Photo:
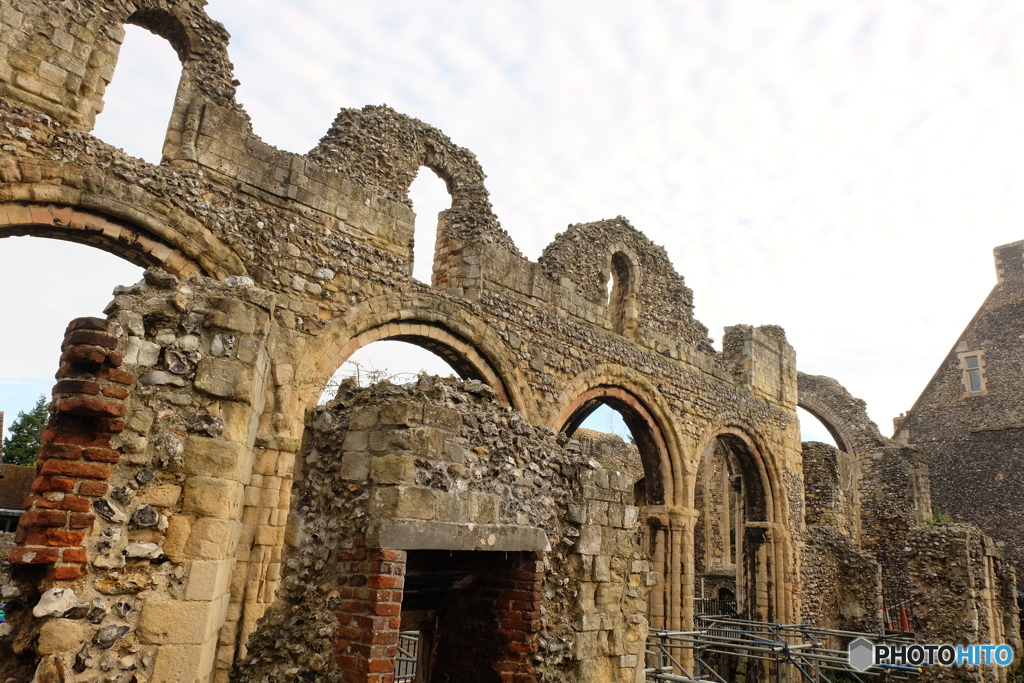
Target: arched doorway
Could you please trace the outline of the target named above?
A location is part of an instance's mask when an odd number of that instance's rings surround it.
[[[648,619],[653,628],[682,629],[687,598],[683,590],[683,576],[688,573],[688,532],[685,521],[674,514],[673,495],[675,490],[671,455],[666,436],[667,432],[648,403],[634,392],[612,384],[599,384],[585,391],[567,406],[556,420],[557,430],[573,436],[592,414],[603,407],[611,408],[618,413],[629,430],[642,468],[642,476],[634,484],[634,499],[640,510],[640,519],[645,520],[643,543],[655,571],[661,573],[663,580],[651,592],[648,605]]]
[[[736,597],[736,613],[748,619],[787,623],[793,615],[792,601],[785,574],[790,543],[784,529],[784,517],[777,478],[770,460],[759,446],[741,430],[729,428],[714,436],[705,448],[698,466],[694,499],[699,514],[695,527],[694,547],[698,597],[714,597],[724,589]],[[699,592],[703,583],[704,596]]]

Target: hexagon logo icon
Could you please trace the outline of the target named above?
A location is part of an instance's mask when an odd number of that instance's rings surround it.
[[[859,637],[849,643],[848,648],[848,654],[849,664],[853,669],[864,672],[874,664],[874,644],[870,641],[862,637]]]

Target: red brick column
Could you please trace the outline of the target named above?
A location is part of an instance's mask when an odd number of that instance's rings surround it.
[[[9,556],[12,564],[50,564],[48,575],[51,580],[74,580],[82,575],[87,558],[81,543],[96,517],[91,512],[93,501],[107,493],[111,465],[119,461],[120,451],[110,448],[111,436],[123,430],[128,386],[134,382],[133,374],[119,369],[121,357],[116,350],[117,338],[107,333],[106,321],[98,318],[78,318],[69,324],[62,347],[61,363],[50,407],[51,416],[43,436],[33,493],[26,501],[27,510],[20,520],[14,548]]]
[[[342,680],[346,683],[393,683],[399,631],[407,555],[405,551],[357,548],[340,552],[341,572],[348,578],[340,590],[340,604],[336,662],[343,673]]]
[[[537,651],[535,636],[541,629],[540,608],[542,596],[543,573],[540,553],[523,553],[520,559],[509,570],[507,578],[499,581],[500,590],[497,600],[497,627],[505,642],[501,656],[494,664],[494,669],[499,673],[502,683],[537,683],[529,657]]]

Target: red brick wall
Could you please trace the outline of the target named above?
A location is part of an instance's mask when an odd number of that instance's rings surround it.
[[[62,347],[61,363],[50,406],[51,416],[43,436],[33,493],[26,501],[27,510],[20,520],[14,548],[10,555],[11,564],[49,564],[48,576],[52,580],[74,580],[82,575],[87,559],[82,543],[95,518],[91,511],[93,502],[107,493],[111,465],[118,462],[121,452],[111,447],[111,437],[124,429],[125,399],[135,376],[121,369],[121,356],[116,350],[118,339],[107,333],[106,320],[80,317],[69,324]]]
[[[401,606],[405,577],[406,551],[357,548],[340,552],[341,572],[348,577],[340,589],[339,620],[336,661],[343,674],[344,683],[393,683],[400,621]]]

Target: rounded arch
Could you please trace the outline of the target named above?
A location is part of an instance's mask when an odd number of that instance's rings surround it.
[[[492,387],[497,397],[529,419],[536,413],[535,404],[524,396],[522,389],[528,383],[508,356],[508,347],[495,330],[447,297],[424,291],[402,297],[387,295],[363,302],[349,310],[345,317],[328,326],[307,353],[309,358],[308,377],[303,378],[310,387],[322,386],[356,350],[374,341],[393,339],[413,343],[441,355],[463,376],[478,379]],[[314,392],[312,388],[304,403],[308,405]]]
[[[787,586],[791,578],[787,573],[793,565],[792,540],[789,535],[789,509],[785,486],[779,466],[754,428],[738,422],[727,422],[709,430],[701,448],[701,465],[706,466],[715,456],[727,460],[732,485],[737,494],[735,522],[731,522],[736,530],[736,554],[734,559],[739,610],[749,618],[787,623],[795,617],[796,608]],[[696,486],[701,477],[699,473],[694,479]]]
[[[184,276],[196,271],[217,278],[246,274],[246,268],[236,254],[197,221],[175,211],[162,214],[152,212],[143,200],[131,205],[104,197],[93,197],[93,203],[103,204],[105,210],[79,205],[80,197],[76,191],[61,186],[41,193],[35,185],[0,188],[0,238],[26,235],[77,242],[112,253],[142,267],[158,266],[176,275]],[[51,194],[51,201],[31,201],[29,195]]]
[[[884,440],[876,425],[867,414],[864,401],[853,396],[836,380],[826,376],[805,374],[801,372],[798,376],[798,398],[797,405],[813,415],[823,424],[835,441],[838,448],[848,454],[865,453],[884,445]]]
[[[640,287],[641,275],[638,256],[624,244],[620,242],[609,246],[606,267],[601,276],[607,281],[611,279],[612,286],[607,303],[608,314],[612,327],[612,331],[629,339],[635,339],[639,309],[637,302],[637,293]]]
[[[430,351],[447,361],[461,378],[477,380],[491,387],[499,401],[506,405],[511,405],[504,383],[484,356],[466,340],[435,324],[410,321],[387,323],[367,330],[352,339],[345,347],[350,350],[348,358],[357,350],[377,341],[389,340],[410,343]]]
[[[681,440],[674,428],[675,422],[671,417],[671,412],[655,387],[626,368],[612,365],[600,365],[584,373],[560,394],[547,423],[553,430],[573,432],[602,401],[619,409],[637,441],[646,474],[648,503],[675,506],[682,504],[681,494],[687,488],[684,484],[684,472],[688,462]]]

